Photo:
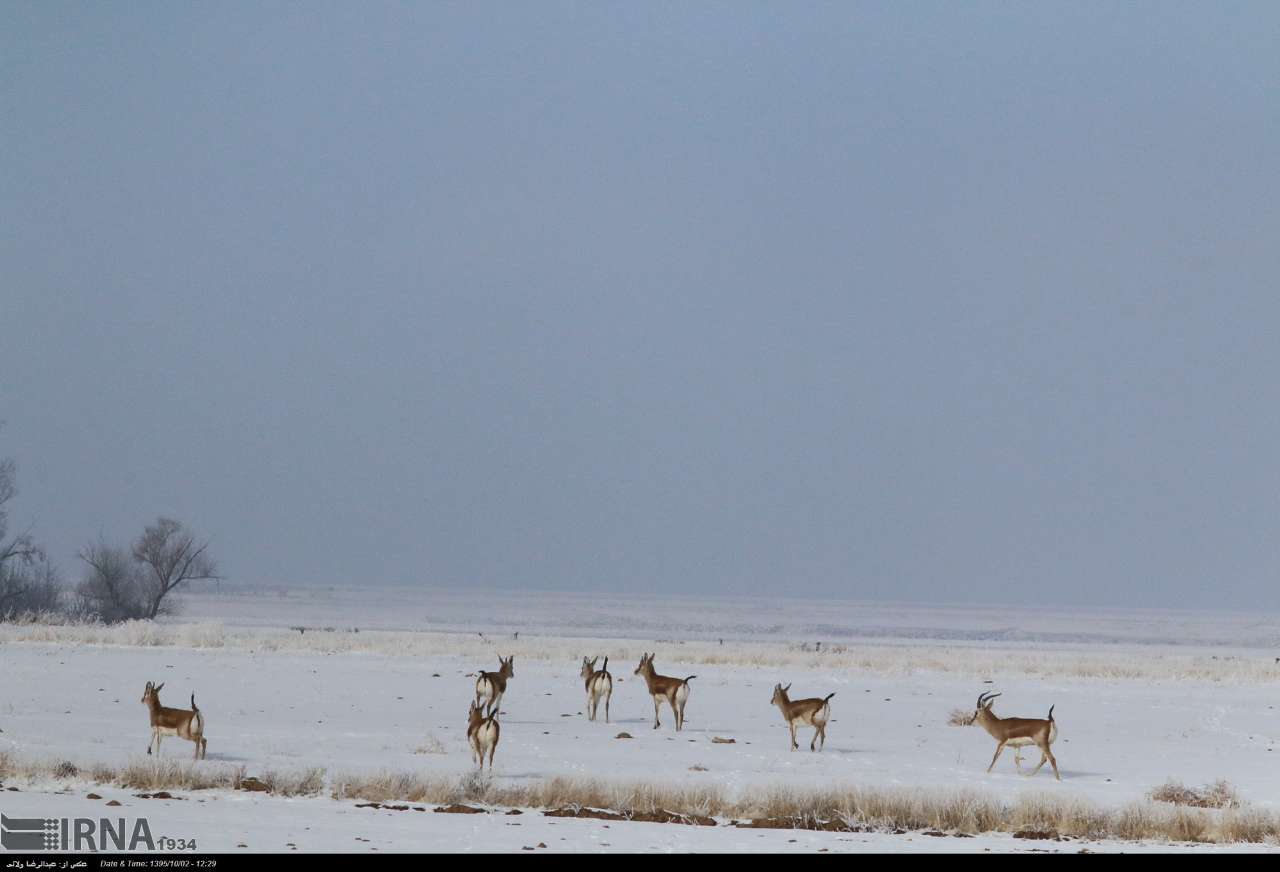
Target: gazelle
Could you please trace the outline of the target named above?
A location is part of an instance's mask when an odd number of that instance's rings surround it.
[[[492,716],[485,716],[482,712],[481,707],[475,702],[471,702],[469,710],[469,723],[467,733],[467,739],[478,765],[483,769],[485,753],[489,758],[489,766],[492,770],[494,753],[500,737],[500,726],[496,718]]]
[[[499,712],[500,701],[506,689],[508,679],[514,676],[513,664],[514,656],[503,659],[499,654],[500,668],[498,672],[490,672],[480,671],[476,683],[476,703],[479,704],[482,700],[486,701],[486,716],[490,716]]]
[[[1050,762],[1057,780],[1061,780],[1056,761],[1050,749],[1057,736],[1057,725],[1053,718],[1054,705],[1050,708],[1047,719],[999,718],[991,710],[994,699],[1002,694],[983,693],[978,699],[974,715],[968,724],[979,723],[997,742],[997,748],[987,772],[989,773],[1006,745],[1014,747],[1016,768],[1021,772],[1021,761],[1020,748],[1030,745],[1036,745],[1041,751],[1041,759],[1031,776],[1038,773],[1046,761]]]
[[[609,722],[609,707],[613,684],[611,674],[607,671],[608,657],[605,657],[602,669],[597,671],[594,666],[599,657],[593,658],[589,661],[584,655],[580,676],[584,679],[587,696],[588,720],[596,720],[600,700],[603,696],[606,709],[606,722]]]
[[[655,710],[655,720],[654,729],[660,727],[659,714],[660,702],[665,700],[672,709],[675,720],[675,730],[681,731],[684,721],[684,709],[689,693],[689,681],[697,675],[691,675],[684,679],[658,675],[655,671],[653,665],[654,654],[644,654],[634,674],[643,676],[654,702]]]
[[[152,735],[147,748],[147,753],[151,755],[153,743],[158,757],[162,735],[172,735],[195,742],[195,759],[202,759],[206,756],[207,740],[203,737],[204,725],[203,715],[196,706],[193,692],[191,698],[191,710],[164,707],[160,703],[158,694],[165,684],[156,685],[151,682],[147,682],[141,701],[149,710]]]
[[[830,717],[829,701],[835,692],[822,699],[814,698],[792,701],[788,698],[789,684],[784,688],[778,683],[774,690],[771,702],[779,707],[790,729],[792,751],[798,749],[796,738],[796,728],[799,724],[815,727],[815,734],[811,744],[811,751],[817,750],[814,745],[821,739],[820,748],[825,746],[825,726]]]

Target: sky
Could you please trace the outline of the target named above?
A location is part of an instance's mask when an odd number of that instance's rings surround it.
[[[1280,3],[558,3],[530,3],[4,3],[0,12],[0,453],[19,465],[11,525],[31,530],[70,580],[81,575],[76,549],[99,538],[127,543],[160,514],[183,519],[206,538],[227,579],[250,584],[383,584],[1050,605],[1280,609]]]

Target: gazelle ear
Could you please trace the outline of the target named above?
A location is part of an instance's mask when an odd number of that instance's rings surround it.
[[[791,683],[790,683],[784,688],[782,689],[785,691],[789,691],[790,687],[791,687]]]
[[[157,692],[161,689],[162,689],[164,685],[162,682],[161,684],[154,687],[155,691]]]

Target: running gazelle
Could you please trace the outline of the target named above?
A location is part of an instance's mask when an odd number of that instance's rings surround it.
[[[684,711],[690,688],[688,682],[697,675],[691,675],[684,679],[658,675],[653,666],[654,654],[644,654],[634,674],[643,676],[655,707],[655,719],[654,730],[659,727],[659,709],[661,701],[666,701],[672,709],[675,720],[675,730],[681,731],[684,721]]]
[[[589,720],[596,720],[600,700],[603,696],[606,712],[606,723],[610,721],[609,708],[613,684],[611,674],[607,671],[608,657],[605,656],[603,667],[598,671],[594,668],[598,657],[589,660],[584,656],[580,675],[584,680],[587,697],[587,707]]]
[[[147,682],[141,701],[149,710],[151,729],[151,739],[147,747],[147,754],[152,754],[152,744],[158,757],[162,735],[172,735],[191,741],[195,744],[194,759],[202,759],[206,756],[207,740],[203,738],[204,724],[203,715],[196,706],[193,692],[191,698],[191,710],[164,707],[160,703],[158,694],[165,684],[156,685],[152,682]]]
[[[476,683],[476,702],[478,706],[484,700],[486,716],[497,714],[501,700],[507,686],[507,680],[514,676],[513,663],[514,655],[503,659],[499,654],[500,664],[500,669],[495,672],[480,671]]]
[[[473,701],[469,708],[469,720],[467,732],[467,739],[478,765],[483,769],[486,752],[489,758],[489,767],[492,771],[494,753],[500,737],[500,725],[495,717],[483,715],[480,705]]]
[[[815,732],[811,745],[811,751],[817,750],[814,745],[820,741],[819,748],[825,746],[825,727],[830,717],[830,708],[829,701],[835,694],[834,692],[823,698],[811,698],[793,701],[789,699],[788,694],[791,684],[783,688],[780,683],[775,685],[771,703],[779,707],[789,727],[791,736],[791,747],[793,751],[799,747],[796,741],[796,728],[799,724],[815,727]]]
[[[1002,694],[983,693],[978,699],[975,712],[968,724],[979,723],[997,742],[997,748],[987,772],[989,773],[1006,745],[1015,748],[1015,766],[1021,773],[1021,761],[1020,748],[1030,745],[1036,745],[1041,752],[1041,760],[1031,774],[1033,776],[1038,773],[1046,761],[1050,762],[1057,780],[1061,780],[1057,765],[1050,747],[1057,737],[1057,725],[1053,718],[1054,705],[1050,708],[1047,719],[999,718],[991,710],[994,699]]]

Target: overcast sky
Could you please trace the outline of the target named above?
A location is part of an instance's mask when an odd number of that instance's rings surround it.
[[[184,519],[210,538],[227,577],[248,583],[388,583],[988,602],[1280,608],[1280,3],[735,3],[4,3],[0,13],[0,444],[20,473],[11,521],[37,535],[69,577],[80,576],[75,549],[100,535],[125,542],[161,513]]]

